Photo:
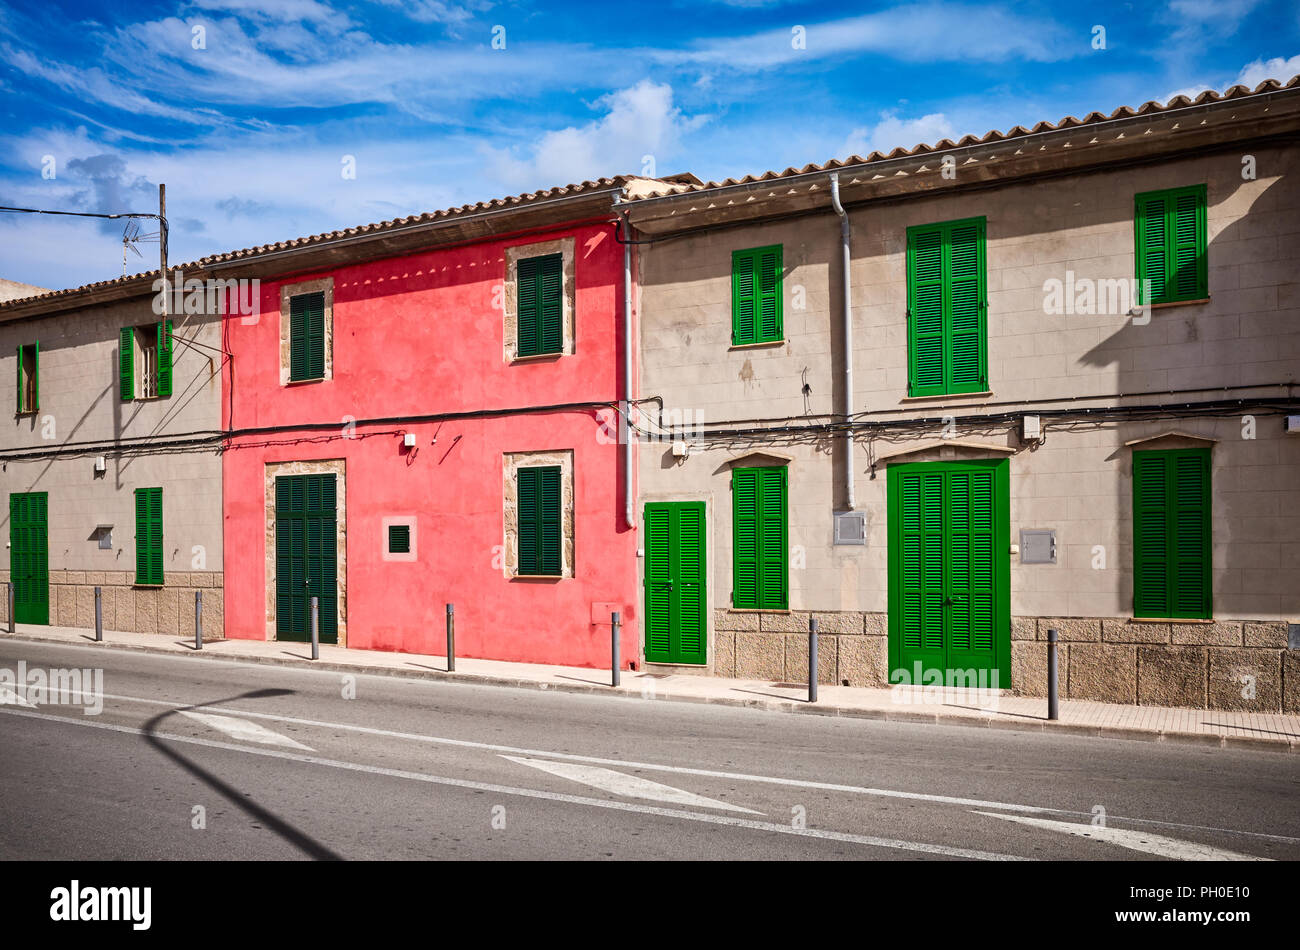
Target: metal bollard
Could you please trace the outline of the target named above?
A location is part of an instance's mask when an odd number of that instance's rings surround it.
[[[14,586],[12,582],[6,582],[7,600],[7,606],[9,622],[9,633],[16,633],[15,618],[15,603]]]
[[[310,626],[312,649],[312,659],[316,661],[319,657],[319,605],[317,596],[310,597]]]
[[[619,612],[613,612],[611,616],[612,658],[612,676],[611,683],[612,687],[620,687],[620,648],[619,639],[621,618]]]
[[[448,603],[446,607],[447,656],[447,672],[455,672],[454,626],[454,604]]]
[[[1059,720],[1058,691],[1058,630],[1054,628],[1049,628],[1048,633],[1048,720]]]
[[[94,592],[95,642],[102,642],[103,638],[102,611],[102,588],[96,585]]]
[[[202,616],[201,617],[202,605],[202,591],[195,591],[195,622],[196,626],[195,645],[196,650],[201,650],[203,645]]]
[[[808,700],[811,704],[817,702],[818,643],[818,621],[814,618],[810,618],[809,627],[809,651]]]

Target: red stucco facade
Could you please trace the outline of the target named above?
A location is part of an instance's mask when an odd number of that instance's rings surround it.
[[[233,638],[269,639],[276,636],[268,547],[274,548],[274,522],[267,508],[268,465],[317,460],[342,461],[340,615],[347,647],[442,655],[445,647],[445,603],[455,603],[457,656],[600,667],[610,663],[610,610],[623,612],[623,663],[638,660],[636,531],[624,526],[623,464],[611,412],[594,407],[538,412],[527,408],[577,403],[614,403],[620,394],[619,329],[622,308],[623,252],[609,221],[595,220],[558,229],[262,280],[258,320],[228,319],[223,414],[230,437],[223,461],[226,561],[226,633]],[[507,512],[503,493],[507,452],[573,452],[572,576],[543,580],[510,577],[504,549]],[[507,274],[507,248],[573,239],[572,354],[512,363],[506,359],[502,288]],[[284,384],[281,377],[281,286],[332,278],[332,373],[322,381]],[[385,519],[414,518],[413,560],[386,559]],[[465,414],[437,421],[410,421],[413,416]],[[519,410],[475,418],[473,412]],[[404,447],[405,434],[414,433],[415,448]]]

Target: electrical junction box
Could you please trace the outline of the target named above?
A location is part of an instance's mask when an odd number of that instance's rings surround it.
[[[1284,432],[1288,434],[1295,434],[1300,433],[1300,415],[1289,415],[1285,417],[1284,426]]]
[[[1054,529],[1022,529],[1020,533],[1020,559],[1022,564],[1057,564],[1056,538]]]
[[[407,448],[414,448],[416,445],[416,437],[414,433],[404,433],[404,446]]]
[[[834,512],[834,545],[852,545],[865,546],[865,513],[857,511]]]
[[[1028,442],[1042,440],[1041,425],[1040,417],[1036,415],[1026,415],[1022,417],[1022,440]]]

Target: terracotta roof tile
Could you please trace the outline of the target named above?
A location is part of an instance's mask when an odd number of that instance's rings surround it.
[[[659,191],[649,191],[628,199],[637,201],[677,194],[685,194],[732,186],[779,180],[796,175],[827,171],[849,166],[920,155],[968,146],[1012,139],[1028,135],[1081,127],[1111,120],[1166,112],[1174,109],[1268,93],[1283,89],[1300,88],[1300,74],[1284,83],[1273,79],[1263,81],[1253,90],[1241,85],[1235,85],[1221,93],[1211,90],[1203,91],[1193,100],[1181,95],[1173,97],[1166,105],[1151,100],[1136,108],[1121,105],[1108,115],[1100,112],[1090,112],[1082,119],[1067,115],[1056,123],[1041,121],[1028,130],[1018,124],[1005,132],[991,130],[980,137],[970,134],[962,136],[955,144],[948,138],[931,145],[919,144],[910,149],[898,146],[886,154],[874,150],[866,157],[855,155],[845,160],[831,160],[821,165],[811,164],[799,170],[788,168],[784,171],[768,171],[758,175],[750,175]]]

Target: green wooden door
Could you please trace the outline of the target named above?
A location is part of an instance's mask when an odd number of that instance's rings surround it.
[[[48,529],[47,492],[17,493],[10,495],[11,577],[14,587],[14,615],[17,622],[35,624],[49,624],[48,547]]]
[[[917,682],[917,663],[923,675],[937,669],[948,683],[948,670],[990,675],[984,685],[993,686],[992,673],[997,672],[997,688],[1009,688],[1010,615],[1009,610],[1009,463],[1003,459],[892,465],[888,470],[889,524],[889,642],[891,681]]]
[[[277,477],[276,483],[276,623],[278,640],[310,641],[310,596],[319,597],[319,640],[323,643],[337,643],[338,602],[337,597],[336,476],[331,473]]]
[[[707,663],[706,620],[705,504],[701,502],[648,503],[645,507],[645,565],[646,611],[645,657],[648,662],[703,664]]]

